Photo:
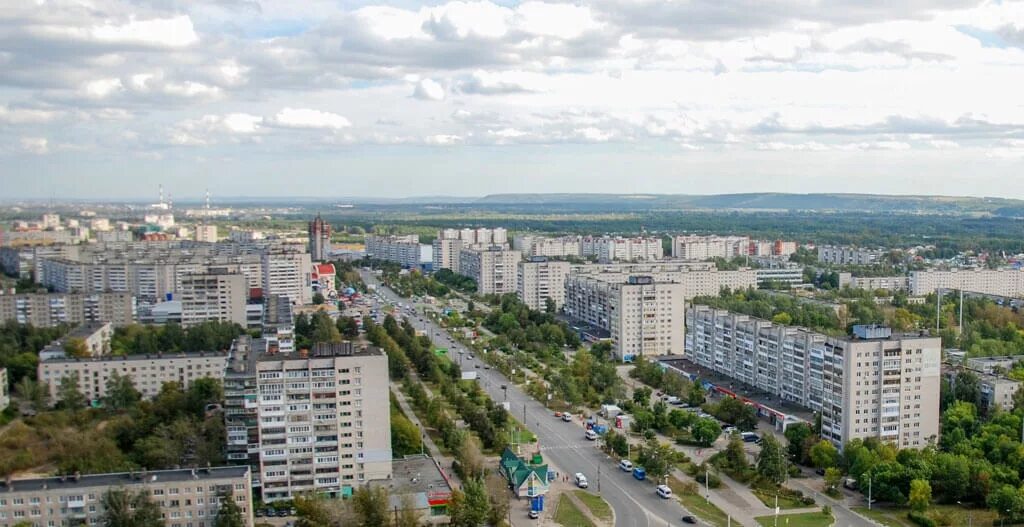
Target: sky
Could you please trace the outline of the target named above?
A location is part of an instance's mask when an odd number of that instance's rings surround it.
[[[207,188],[215,196],[397,197],[535,192],[678,193],[787,192],[840,192],[1024,197],[1024,2],[940,0],[600,0],[576,3],[502,0],[434,3],[370,0],[0,0],[0,198],[155,198],[160,183],[173,195],[198,198]]]

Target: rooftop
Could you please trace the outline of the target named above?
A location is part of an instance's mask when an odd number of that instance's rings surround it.
[[[433,459],[425,455],[410,455],[392,461],[392,472],[393,476],[391,480],[378,480],[371,482],[379,485],[387,483],[392,494],[398,495],[416,493],[441,492],[448,492],[452,490],[450,485]]]
[[[133,484],[152,483],[183,482],[197,480],[213,480],[243,478],[249,473],[249,466],[224,466],[222,467],[113,473],[13,480],[6,482],[0,482],[0,492],[37,492],[45,490],[55,491],[97,487],[123,486]]]
[[[205,351],[202,352],[180,353],[170,353],[119,355],[110,355],[97,357],[75,358],[68,358],[52,359],[44,362],[48,364],[55,363],[88,362],[114,362],[155,360],[170,359],[179,359],[183,358],[187,359],[209,357],[223,357],[227,355],[227,352]]]

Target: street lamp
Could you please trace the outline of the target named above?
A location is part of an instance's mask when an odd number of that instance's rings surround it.
[[[972,521],[973,511],[969,510],[968,511],[968,527],[972,527]],[[964,506],[963,502],[957,501],[957,505]]]

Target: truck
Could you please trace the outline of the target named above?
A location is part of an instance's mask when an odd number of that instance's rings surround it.
[[[613,419],[624,411],[616,405],[602,405],[600,410],[599,410],[598,414],[607,419]]]

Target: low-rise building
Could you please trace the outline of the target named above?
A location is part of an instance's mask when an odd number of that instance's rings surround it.
[[[389,510],[403,510],[408,504],[419,514],[421,522],[430,525],[447,525],[449,521],[449,507],[453,488],[451,481],[437,461],[425,455],[409,455],[402,458],[397,458],[392,461],[393,478],[389,480],[377,480],[370,482],[371,486],[380,486],[387,487],[389,491]]]
[[[82,475],[78,474],[44,478],[8,480],[0,483],[0,527],[11,527],[22,524],[40,526],[100,525],[104,514],[103,497],[108,491],[122,489],[133,493],[144,492],[160,507],[166,527],[213,527],[223,499],[233,499],[241,510],[244,526],[254,526],[253,503],[251,489],[251,470],[245,466],[218,467]]]
[[[1022,383],[1018,381],[1004,377],[995,375],[981,374],[978,379],[981,406],[990,409],[990,410],[998,406],[1003,410],[1012,411],[1014,407],[1014,395],[1020,390]]]
[[[40,360],[45,360],[67,358],[69,349],[74,353],[79,354],[79,358],[92,357],[102,357],[110,354],[112,338],[114,333],[111,323],[91,323],[76,327],[67,334],[44,347],[39,354]]]
[[[782,284],[792,286],[803,283],[803,268],[798,266],[787,267],[771,268],[764,268],[756,269],[755,273],[758,285],[773,285]]]
[[[106,396],[108,380],[115,373],[129,378],[144,398],[151,398],[157,395],[165,382],[176,382],[185,390],[197,379],[206,378],[223,379],[228,353],[216,352],[199,352],[175,354],[144,354],[77,359],[67,358],[40,361],[37,367],[37,379],[49,386],[51,402],[56,404],[61,380],[66,377],[77,375],[81,393],[91,400],[99,400]]]
[[[966,358],[966,368],[988,374],[993,374],[1009,372],[1017,363],[1024,360],[1024,356],[992,356],[988,357],[978,357]]]

